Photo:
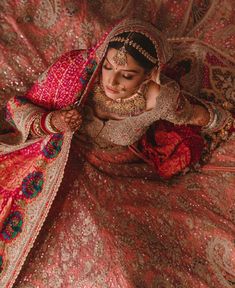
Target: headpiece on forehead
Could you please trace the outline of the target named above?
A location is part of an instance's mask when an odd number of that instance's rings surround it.
[[[97,49],[96,54],[98,59],[96,60],[101,61],[106,53],[109,43],[115,40],[119,40],[119,42],[123,42],[124,45],[119,49],[119,56],[121,56],[125,54],[125,45],[127,45],[127,40],[129,45],[135,48],[133,45],[137,47],[137,50],[151,62],[161,67],[164,64],[172,57],[172,50],[167,40],[161,32],[155,27],[151,24],[147,22],[141,20],[135,19],[125,19],[115,26],[107,36],[104,41],[102,45]],[[135,43],[129,41],[130,36],[131,32],[136,32],[142,34],[150,40],[153,44],[157,53],[158,60],[151,55],[142,47],[140,45],[136,46]],[[123,37],[118,38],[118,35],[125,32],[130,33],[127,38],[121,38]],[[123,57],[119,57],[120,60]],[[124,60],[124,55],[123,59]]]
[[[127,52],[128,54],[126,47],[129,46],[133,47],[136,50],[141,54],[150,62],[155,65],[159,64],[158,63],[158,59],[154,57],[147,52],[145,48],[144,48],[133,40],[131,37],[132,36],[134,32],[130,32],[127,37],[116,36],[109,41],[112,42],[117,42],[122,44],[122,46],[118,49],[116,54],[113,58],[114,62],[118,65],[126,65],[127,63]],[[157,52],[155,49],[156,54],[157,56]]]

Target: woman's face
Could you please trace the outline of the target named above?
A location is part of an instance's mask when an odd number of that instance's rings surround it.
[[[110,98],[115,100],[121,98],[127,98],[131,96],[137,90],[139,86],[147,77],[144,68],[139,65],[132,56],[127,53],[127,64],[123,65],[117,65],[113,59],[117,52],[118,49],[110,48],[107,53],[104,61],[102,67],[102,71],[101,80],[104,90],[105,94]]]

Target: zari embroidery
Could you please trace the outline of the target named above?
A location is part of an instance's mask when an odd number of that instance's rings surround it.
[[[122,120],[109,120],[104,123],[95,116],[90,114],[89,119],[83,123],[83,127],[82,130],[87,132],[94,141],[103,145],[118,145],[125,146],[133,143],[140,139],[150,125],[155,121],[159,119],[165,119],[177,124],[184,124],[188,122],[189,113],[188,109],[192,108],[186,98],[184,102],[184,107],[180,107],[179,98],[180,89],[178,84],[166,77],[162,76],[161,79],[161,86],[160,93],[156,100],[156,104],[155,108],[149,111],[146,111],[138,115],[128,116]],[[106,111],[110,111],[109,103],[103,101],[102,107],[98,101],[94,102]],[[122,103],[121,104],[116,107],[121,107]],[[117,114],[121,112],[116,110]],[[97,95],[93,96],[97,98]]]
[[[96,106],[103,111],[116,114],[116,115],[124,117],[133,116],[137,115],[145,111],[146,106],[146,102],[144,94],[146,89],[145,85],[141,89],[141,91],[139,90],[132,96],[126,99],[122,99],[114,100],[106,96],[104,91],[101,86],[102,85],[97,85],[94,90],[94,93],[92,99],[92,104]]]

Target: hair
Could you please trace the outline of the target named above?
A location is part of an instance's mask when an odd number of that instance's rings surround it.
[[[157,52],[154,45],[150,39],[146,36],[138,32],[124,32],[122,33],[114,36],[117,37],[121,37],[125,39],[133,40],[133,42],[139,45],[153,57],[157,59],[158,57]],[[147,59],[143,54],[133,47],[128,45],[129,44],[125,44],[125,48],[128,53],[129,54],[135,59],[138,64],[144,68],[146,72],[150,72],[156,65]],[[109,43],[108,48],[113,48],[118,49],[124,46],[124,42],[113,41]]]

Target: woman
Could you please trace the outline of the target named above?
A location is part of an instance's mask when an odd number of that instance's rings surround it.
[[[97,46],[89,51],[73,51],[63,56],[44,73],[27,94],[25,98],[15,97],[7,103],[6,116],[9,126],[5,128],[7,133],[2,136],[1,155],[1,248],[2,287],[11,287],[46,217],[46,222],[20,275],[16,287],[158,287],[164,285],[168,287],[226,287],[234,273],[220,267],[221,273],[213,262],[213,253],[207,252],[214,231],[231,244],[232,237],[227,228],[234,229],[233,225],[226,213],[219,215],[211,211],[212,204],[203,202],[203,193],[191,196],[183,189],[179,191],[187,177],[180,183],[166,184],[157,180],[156,171],[133,154],[133,149],[140,149],[147,161],[151,161],[150,145],[144,135],[150,125],[161,118],[177,124],[191,124],[202,126],[203,133],[210,133],[220,137],[222,132],[231,129],[232,119],[230,113],[221,108],[197,99],[189,101],[187,93],[181,90],[176,82],[160,74],[161,69],[172,56],[171,50],[164,38],[152,25],[135,20],[127,20],[120,23],[106,35]],[[190,141],[182,142],[187,137],[168,123],[164,122],[154,130],[155,139],[161,140],[171,136],[157,151],[155,156],[162,157],[175,151],[184,157],[178,159],[177,167],[170,168],[170,175],[155,162],[155,167],[167,177],[189,166],[193,159]],[[196,216],[201,214],[212,221],[214,229],[206,230],[204,222],[197,221]],[[199,143],[201,153],[203,144],[193,129],[184,130]],[[59,191],[49,213],[48,211],[60,185]],[[165,157],[170,165],[175,164],[170,157]],[[232,261],[232,249],[226,256]],[[72,132],[78,130],[74,137],[71,144]],[[227,229],[222,229],[221,223],[226,224]],[[77,106],[82,108],[77,113]],[[174,147],[181,147],[180,152]]]

